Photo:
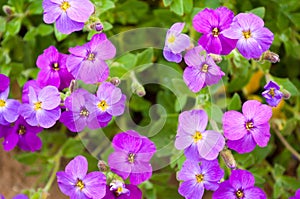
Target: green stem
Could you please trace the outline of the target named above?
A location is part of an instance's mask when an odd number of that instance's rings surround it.
[[[53,167],[51,175],[48,181],[43,190],[45,191],[43,192],[49,192],[50,188],[51,188],[53,183],[56,178],[56,174],[58,171],[60,167],[60,161],[62,153],[62,152],[61,148],[58,153],[54,156],[54,167]]]

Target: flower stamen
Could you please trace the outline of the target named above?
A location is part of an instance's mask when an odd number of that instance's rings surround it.
[[[237,199],[238,198],[239,199],[244,197],[244,195],[243,191],[239,190],[236,192]]]
[[[207,64],[203,64],[201,71],[205,73],[209,72],[208,71],[208,69],[209,65]]]
[[[87,60],[92,61],[96,60],[95,59],[95,54],[93,53],[89,53],[87,59]]]
[[[85,186],[85,184],[81,181],[83,180],[78,179],[76,185],[80,190],[81,192],[82,190]]]
[[[173,35],[172,34],[169,38],[168,36],[168,43],[174,43],[176,39],[177,38]]]
[[[70,2],[65,1],[64,0],[60,6],[60,8],[64,11],[65,11],[72,6],[68,3]]]
[[[270,88],[269,94],[270,94],[272,98],[275,96],[275,89],[274,88]]]
[[[250,129],[254,128],[253,122],[246,122],[246,126],[245,124],[247,130],[252,130]]]
[[[204,179],[204,175],[202,174],[198,174],[197,176],[196,174],[196,179],[197,183],[201,183]]]
[[[109,106],[105,100],[103,100],[99,102],[97,106],[97,107],[103,111],[105,111]]]
[[[249,39],[251,37],[251,33],[249,29],[248,31],[243,31],[243,35],[245,39]]]
[[[20,135],[24,135],[26,133],[26,129],[25,126],[21,125],[20,124],[18,131],[19,136]]]
[[[195,143],[202,139],[202,136],[201,132],[197,131],[196,132],[193,136],[194,141]]]
[[[4,100],[0,100],[0,107],[5,107],[6,106],[6,102]]]
[[[42,109],[42,102],[39,101],[39,102],[34,103],[34,110],[37,111]]]
[[[58,63],[56,62],[52,64],[52,66],[53,70],[58,71],[60,69]]]
[[[212,33],[214,37],[218,37],[219,33],[219,29],[216,27],[214,29],[213,27]]]
[[[129,152],[128,158],[128,162],[133,163],[134,163],[135,155],[136,154],[130,153]]]
[[[89,115],[89,111],[85,108],[84,108],[80,111],[80,115],[86,117],[90,116]]]

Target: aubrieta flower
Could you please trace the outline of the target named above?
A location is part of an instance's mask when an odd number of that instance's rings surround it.
[[[25,103],[29,103],[29,96],[28,98],[29,91],[29,87],[32,87],[35,91],[38,94],[42,88],[38,83],[36,80],[30,80],[26,82],[23,87],[22,94],[22,102]]]
[[[296,195],[289,198],[290,199],[300,199],[300,189],[298,189],[295,194]]]
[[[204,189],[213,191],[217,190],[219,186],[219,182],[224,175],[224,171],[220,167],[217,159],[211,161],[203,160],[199,163],[199,162],[188,160],[185,161],[182,168],[179,172],[177,178],[183,181],[179,187],[178,192],[187,199],[191,199],[202,198],[204,193]]]
[[[178,63],[181,62],[182,58],[182,54],[181,53],[190,46],[190,37],[189,39],[188,35],[184,34],[181,33],[184,27],[185,23],[178,23],[180,22],[173,24],[169,30],[167,32],[163,54],[166,60],[171,61],[169,62],[174,62]]]
[[[88,163],[85,157],[79,155],[69,162],[65,169],[65,171],[61,171],[57,172],[57,180],[59,188],[64,194],[70,197],[70,199],[99,199],[104,197],[106,189],[106,178],[104,174],[98,171],[87,173],[88,169]]]
[[[36,92],[32,87],[29,87],[29,93],[28,95],[29,99],[29,103],[22,104],[19,109],[20,115],[22,115],[28,124],[32,126],[39,126],[45,128],[49,128],[53,126],[60,117],[61,113],[61,110],[59,106],[61,101],[60,94],[57,88],[53,86],[46,86],[37,93]]]
[[[234,17],[234,13],[226,7],[220,7],[214,10],[206,8],[195,15],[193,19],[193,26],[195,30],[203,34],[199,39],[198,44],[202,46],[208,53],[227,55],[235,48],[237,40],[232,39],[228,38],[223,35],[223,31],[229,28],[232,21]]]
[[[253,176],[250,172],[243,170],[238,170],[232,170],[232,172],[228,180],[225,181],[221,183],[219,187],[213,194],[212,198],[215,199],[225,199],[223,198],[230,199],[267,199],[266,195],[263,190],[259,188],[254,186],[255,182],[255,180]]]
[[[82,30],[86,21],[87,21],[94,11],[94,5],[88,0],[43,0],[42,7],[43,5],[44,13],[43,19],[45,23],[50,24],[55,22],[58,31],[64,34],[69,34],[75,31]]]
[[[6,90],[9,86],[10,82],[10,80],[6,75],[0,74],[0,83],[1,81],[0,88],[0,92],[2,92]]]
[[[251,152],[256,146],[256,144],[261,147],[266,147],[270,138],[270,126],[269,121],[272,115],[272,110],[269,106],[262,104],[258,101],[254,100],[247,100],[243,105],[242,110],[243,114],[239,112],[235,111],[230,111],[226,112],[223,116],[223,125],[224,135],[227,139],[227,146],[231,149],[235,150],[239,153],[244,153]]]
[[[238,39],[236,47],[243,56],[248,59],[255,58],[259,58],[263,53],[269,49],[272,43],[274,36],[272,32],[268,29],[264,27],[264,21],[259,17],[254,14],[250,13],[240,13],[234,17],[233,21],[229,29],[224,30],[223,33],[224,36],[233,39]]]
[[[156,151],[156,148],[153,142],[146,137],[140,135],[136,132],[132,130],[127,130],[129,131],[123,132],[118,134],[113,138],[112,145],[115,150],[113,153],[111,153],[108,159],[108,164],[113,172],[119,175],[124,179],[126,179],[129,177],[131,184],[136,185],[141,183],[149,179],[152,175],[152,167],[150,163],[150,159]]]
[[[8,126],[0,126],[0,130],[6,132],[4,138],[3,144],[4,150],[9,151],[15,148],[17,144],[21,149],[25,151],[29,151],[33,152],[41,149],[42,145],[42,141],[41,140],[37,135],[39,133],[44,129],[40,127],[35,127],[28,125],[26,121],[22,118],[24,117],[19,116],[19,117],[15,122]]]
[[[15,196],[11,199],[29,199],[28,196],[27,196],[24,194],[19,194]],[[4,196],[0,194],[0,198],[2,199],[6,199],[5,198]]]
[[[68,71],[66,67],[66,60],[68,56],[64,54],[58,52],[58,50],[53,46],[51,46],[44,50],[43,54],[39,55],[37,59],[36,64],[41,70],[39,72],[37,77],[37,81],[41,87],[46,87],[44,86],[50,85],[54,86],[61,90],[69,86],[70,83],[73,78],[71,74]]]
[[[67,68],[70,72],[75,78],[83,81],[88,84],[92,84],[106,80],[109,74],[109,70],[108,66],[105,61],[114,57],[116,53],[116,49],[113,44],[109,41],[104,33],[95,34],[90,41],[82,46],[77,46],[69,49],[70,55],[68,56],[67,61]]]
[[[266,89],[262,94],[262,95],[266,100],[266,101],[270,106],[275,107],[277,106],[280,101],[283,97],[283,93],[280,91],[280,87],[279,86],[276,82],[270,81],[264,86],[264,89]]]
[[[185,111],[180,114],[179,117],[177,133],[175,143],[175,147],[179,150],[183,150],[187,158],[195,161],[199,161],[202,157],[207,160],[212,160],[216,159],[220,151],[224,148],[225,140],[221,133],[211,130],[205,130],[208,122],[208,116],[204,110],[192,110],[190,111]]]
[[[142,197],[142,193],[140,189],[135,185],[129,184],[125,184],[122,182],[118,180],[113,180],[110,184],[110,186],[107,185],[106,188],[106,194],[103,199],[141,199]]]
[[[184,81],[191,91],[196,92],[200,91],[200,90],[206,86],[210,85],[217,84],[220,80],[225,74],[221,71],[220,67],[217,66],[210,55],[205,55],[205,51],[204,50],[201,46],[198,46],[188,51],[187,52],[184,57],[185,63],[189,66],[184,69],[183,77]]]

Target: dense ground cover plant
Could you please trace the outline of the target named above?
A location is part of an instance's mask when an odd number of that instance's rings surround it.
[[[298,198],[300,185],[300,127],[299,68],[296,63],[299,59],[299,7],[295,1],[267,3],[263,1],[249,1],[242,2],[175,0],[151,1],[129,0],[11,0],[1,3],[3,10],[0,20],[1,56],[0,64],[0,136],[3,140],[3,151],[15,150],[15,157],[22,163],[31,166],[31,172],[38,176],[36,185],[18,192],[17,198],[59,198],[68,197],[72,199],[127,198],[135,199],[148,198],[241,198],[245,199],[264,198]],[[60,196],[51,196],[52,186],[59,186]]]

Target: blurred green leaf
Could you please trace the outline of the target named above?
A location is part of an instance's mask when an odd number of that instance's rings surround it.
[[[70,138],[69,138],[64,145],[62,151],[63,156],[67,157],[68,158],[72,158],[79,154],[83,151],[84,147],[81,141],[82,140],[78,140]]]
[[[27,165],[33,165],[36,161],[38,158],[38,154],[36,153],[29,152],[25,153],[26,152],[18,154],[14,157],[21,163]]]
[[[20,32],[22,22],[22,18],[14,18],[8,23],[7,24],[6,29],[8,34],[11,35],[15,35]]]
[[[240,110],[241,108],[241,100],[239,95],[237,94],[239,93],[235,93],[232,98],[228,106],[228,109],[231,110]]]
[[[177,15],[182,16],[184,13],[184,4],[183,0],[173,0],[173,1],[170,7],[170,10],[177,14]]]
[[[277,177],[281,177],[283,174],[285,170],[286,169],[282,166],[278,164],[275,164],[274,171],[274,175]]]
[[[28,13],[31,15],[36,15],[41,14],[43,13],[42,0],[35,0],[31,2],[27,9]]]
[[[53,27],[52,25],[40,24],[36,29],[38,34],[42,35],[40,36],[45,36],[50,34],[53,33]]]
[[[278,86],[280,86],[284,89],[285,89],[290,92],[291,95],[294,96],[298,96],[299,94],[299,92],[296,86],[287,78],[283,78],[273,77],[274,81],[280,85]]]
[[[172,0],[163,0],[163,3],[165,7],[170,6],[168,5],[172,5],[170,4],[174,1]]]
[[[251,13],[252,13],[258,16],[263,19],[265,15],[265,8],[263,7],[260,7],[253,9],[248,12]]]
[[[153,55],[153,48],[149,48],[147,49],[142,52],[137,54],[137,57],[136,66],[140,66],[146,64],[152,63]]]
[[[58,42],[62,41],[68,37],[68,35],[67,34],[63,34],[59,32],[55,27],[54,30],[55,36]]]

